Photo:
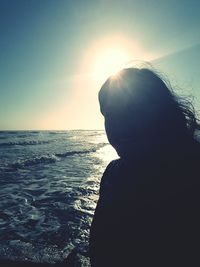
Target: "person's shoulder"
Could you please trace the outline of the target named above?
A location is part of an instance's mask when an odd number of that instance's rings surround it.
[[[107,166],[104,172],[103,176],[109,176],[114,174],[115,173],[119,172],[121,168],[122,162],[120,158],[118,159],[112,160]]]
[[[120,158],[118,159],[112,160],[107,166],[105,171],[118,167],[119,167],[120,163],[121,163],[121,159]]]
[[[113,179],[111,178],[116,175],[115,174],[117,173],[117,171],[120,167],[120,159],[115,159],[117,160],[112,160],[107,166],[105,170],[101,179],[101,185],[102,187],[105,182],[107,183],[108,181],[109,179],[109,181]]]

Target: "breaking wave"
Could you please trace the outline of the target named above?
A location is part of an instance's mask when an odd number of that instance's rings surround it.
[[[24,168],[41,164],[49,164],[54,163],[61,160],[63,158],[64,158],[76,155],[86,154],[95,152],[99,149],[107,145],[107,143],[101,143],[92,148],[87,150],[77,151],[69,151],[62,153],[58,153],[50,155],[44,155],[35,157],[31,159],[27,159],[20,161],[14,163],[7,166],[11,170],[23,169]]]
[[[28,141],[24,141],[10,142],[6,142],[0,143],[0,147],[4,147],[17,146],[21,146],[34,145],[47,144],[51,142],[52,141],[35,141],[32,140]]]

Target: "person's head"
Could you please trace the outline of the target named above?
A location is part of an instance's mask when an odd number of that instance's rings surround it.
[[[151,70],[144,68],[140,69],[136,68],[128,68],[120,71],[117,75],[109,77],[102,87],[99,93],[99,99],[101,111],[105,119],[105,127],[109,142],[115,147],[119,155],[125,152],[127,148],[135,144],[142,144],[150,142],[155,143],[165,141],[169,138],[179,138],[182,136],[191,135],[192,137],[197,124],[194,113],[190,109],[190,108],[179,102],[177,98],[170,90],[161,78]]]

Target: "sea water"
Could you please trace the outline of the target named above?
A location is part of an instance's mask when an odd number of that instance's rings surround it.
[[[47,262],[51,263],[62,261],[74,247],[80,250],[87,250],[88,244],[89,230],[98,198],[99,188],[99,183],[103,172],[106,166],[112,159],[117,158],[117,154],[109,144],[103,131],[2,131],[0,134],[0,259],[5,259],[40,262]]]

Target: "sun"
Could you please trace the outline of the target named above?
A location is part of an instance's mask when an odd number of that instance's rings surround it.
[[[93,71],[93,76],[96,81],[101,83],[102,82],[106,80],[109,76],[114,75],[126,65],[129,59],[128,53],[127,53],[125,49],[114,47],[110,47],[99,53],[96,58]]]
[[[130,38],[116,34],[118,35],[109,36],[102,38],[96,40],[88,45],[88,46],[84,51],[84,55],[81,61],[80,66],[80,73],[86,75],[92,79],[98,87],[104,83],[107,78],[115,74],[123,68],[132,67],[139,62],[144,61],[148,61],[152,59],[152,55],[144,51],[138,43]]]

